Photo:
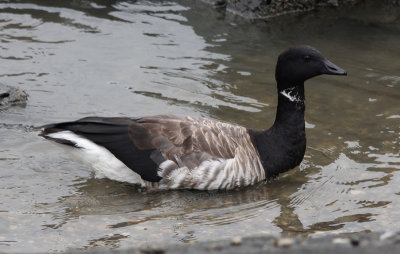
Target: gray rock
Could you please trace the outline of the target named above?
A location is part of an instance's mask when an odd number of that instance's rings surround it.
[[[361,0],[202,0],[206,2],[212,3],[219,9],[223,8],[230,12],[249,19],[266,19],[292,13],[300,13],[310,11],[322,7],[328,7],[330,6],[339,7],[347,5],[352,5],[361,2]],[[400,1],[400,0],[389,0],[396,2]]]
[[[28,97],[28,95],[25,91],[20,88],[6,85],[0,83],[0,107],[7,107],[15,105],[25,105],[27,101]]]
[[[389,4],[396,5],[400,5],[400,0],[386,0],[386,3]]]

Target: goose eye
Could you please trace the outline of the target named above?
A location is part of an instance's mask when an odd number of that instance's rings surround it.
[[[305,62],[309,62],[311,59],[312,58],[308,55],[306,56],[304,56],[304,60]]]

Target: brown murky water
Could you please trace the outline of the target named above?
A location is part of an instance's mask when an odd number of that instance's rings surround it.
[[[201,2],[185,1],[160,2],[152,1],[27,1],[0,1],[0,82],[25,88],[30,95],[27,106],[0,110],[0,252],[38,252],[101,248],[123,248],[161,243],[184,243],[258,234],[318,235],[345,232],[398,230],[400,226],[400,20],[399,9],[369,5],[346,11],[331,9],[307,15],[252,23],[216,11]],[[104,179],[95,179],[89,167],[73,160],[66,149],[41,139],[32,127],[51,122],[71,120],[91,115],[114,116],[137,116],[164,113],[210,117],[255,128],[267,128],[273,121],[277,101],[273,74],[276,58],[281,51],[295,44],[309,44],[315,46],[331,60],[348,71],[348,77],[318,77],[306,83],[308,148],[302,165],[274,180],[251,187],[232,191],[205,192],[184,190],[146,193],[133,186]]]

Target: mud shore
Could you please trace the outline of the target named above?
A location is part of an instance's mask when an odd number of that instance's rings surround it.
[[[188,253],[195,254],[212,253],[227,254],[244,253],[248,254],[257,253],[285,253],[298,254],[323,253],[327,254],[332,253],[340,253],[344,254],[351,253],[386,253],[398,253],[400,245],[400,232],[372,233],[363,232],[359,233],[347,233],[331,235],[321,237],[305,238],[298,237],[294,238],[269,236],[258,236],[242,238],[236,237],[230,239],[217,241],[175,245],[161,246],[154,246],[146,248],[133,248],[122,250],[95,250],[84,253],[91,253],[95,254],[110,253],[123,254],[127,253],[138,254],[179,254]]]

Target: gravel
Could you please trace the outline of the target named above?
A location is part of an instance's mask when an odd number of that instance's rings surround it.
[[[154,246],[146,248],[134,248],[122,250],[100,250],[84,252],[96,254],[109,253],[123,254],[127,253],[140,254],[167,254],[174,253],[179,254],[188,253],[195,254],[210,253],[227,254],[244,253],[248,254],[257,253],[273,253],[310,254],[314,253],[335,254],[340,253],[344,254],[349,253],[383,253],[388,254],[395,253],[399,253],[400,241],[400,232],[372,233],[362,232],[360,233],[348,233],[318,237],[296,238],[269,236],[258,236],[242,238],[240,237],[234,237],[226,240],[188,244],[161,246]]]

